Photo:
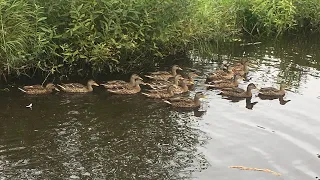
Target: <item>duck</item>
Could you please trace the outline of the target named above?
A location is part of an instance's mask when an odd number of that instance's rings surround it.
[[[239,70],[243,70],[244,69],[244,65],[248,62],[248,59],[246,58],[242,58],[240,62],[235,63],[232,67],[232,70],[236,70],[235,71]]]
[[[181,108],[199,108],[201,104],[200,98],[205,98],[204,94],[202,92],[198,92],[194,95],[194,99],[182,97],[176,98],[169,98],[168,100],[164,100],[164,102],[174,107]]]
[[[237,73],[241,75],[242,76],[246,76],[249,71],[248,64],[250,63],[246,62],[245,63],[243,66],[243,69],[233,69],[232,71],[235,73]]]
[[[175,86],[174,90],[172,91],[176,94],[180,94],[185,93],[189,91],[189,89],[187,85],[187,81],[188,81],[187,79],[184,79],[180,82],[179,86]]]
[[[253,83],[251,83],[247,85],[247,90],[242,89],[237,87],[227,88],[223,88],[221,92],[218,94],[220,95],[234,97],[245,98],[252,97],[252,93],[251,90],[253,89],[257,89],[256,85]]]
[[[140,76],[136,74],[132,74],[130,78],[129,82],[128,82],[121,80],[117,80],[107,81],[107,82],[103,84],[99,84],[101,85],[108,89],[114,89],[121,88],[129,86],[131,87],[135,86],[135,81],[138,79],[143,80]]]
[[[150,73],[150,75],[146,75],[144,76],[154,80],[167,80],[171,77],[175,77],[173,76],[177,75],[177,70],[182,70],[182,68],[177,65],[173,65],[171,69],[171,72],[162,71],[154,72]]]
[[[232,79],[234,75],[234,71],[232,71],[232,67],[231,66],[227,66],[227,70],[218,70],[212,73],[212,74],[207,77],[205,82],[206,84],[212,82],[212,81],[225,80]]]
[[[193,72],[189,72],[191,73],[188,73],[186,79],[186,83],[188,87],[189,90],[194,90],[195,88],[195,84],[194,77],[198,77],[199,75]]]
[[[24,86],[23,87],[23,88],[18,87],[19,90],[27,94],[48,94],[53,92],[53,89],[57,90],[55,91],[60,91],[53,83],[49,83],[44,87],[41,85],[36,84],[38,85]]]
[[[189,89],[186,83],[187,79],[183,79],[179,84],[180,85],[173,84],[174,88],[173,90],[174,94],[180,94],[185,93],[189,91]],[[165,92],[168,90],[164,89],[160,89],[156,90],[147,90],[150,92]]]
[[[225,80],[213,82],[210,84],[204,85],[208,87],[219,88],[228,88],[237,87],[239,85],[239,81],[240,79],[244,80],[243,79],[240,75],[241,74],[234,74],[233,79],[231,80]]]
[[[128,95],[131,94],[136,94],[140,92],[141,90],[140,84],[145,84],[142,80],[138,79],[137,79],[135,83],[135,86],[131,87],[129,87],[118,89],[107,89],[108,92],[115,94],[123,95],[128,94]]]
[[[185,81],[188,86],[194,85],[194,77],[198,77],[199,75],[193,72],[189,72],[187,75],[186,80],[187,81]]]
[[[169,85],[166,91],[155,91],[147,93],[141,93],[147,97],[152,98],[160,99],[165,98],[169,98],[174,96],[175,95],[174,91],[175,87],[174,85]]]
[[[157,90],[167,88],[168,86],[173,84],[174,85],[178,86],[179,84],[179,80],[185,79],[180,75],[178,74],[174,76],[174,78],[173,82],[169,81],[155,81],[150,83],[146,83],[146,85],[150,86],[152,89]]]
[[[58,84],[56,85],[60,87],[62,91],[70,93],[84,93],[91,92],[93,91],[93,87],[91,86],[99,86],[99,84],[98,84],[93,80],[88,80],[87,85],[84,85],[79,83],[75,83],[61,84],[63,85]]]
[[[285,91],[286,85],[284,84],[280,84],[280,89],[279,89],[272,87],[268,87],[262,88],[259,90],[259,94],[258,95],[268,96],[275,97],[284,96],[286,92]]]

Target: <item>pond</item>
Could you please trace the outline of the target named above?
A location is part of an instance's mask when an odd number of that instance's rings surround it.
[[[240,180],[257,179],[261,180],[280,179],[317,179],[320,175],[320,120],[319,116],[320,98],[320,63],[319,42],[312,40],[283,40],[279,42],[263,42],[259,44],[233,46],[207,56],[194,54],[190,57],[193,63],[187,66],[181,65],[183,69],[193,68],[200,76],[196,78],[196,89],[190,92],[191,97],[197,91],[203,91],[207,98],[203,100],[200,111],[176,111],[161,101],[149,99],[140,94],[132,95],[111,95],[102,88],[95,88],[92,93],[77,95],[61,93],[37,96],[24,94],[13,88],[8,92],[0,92],[0,179],[166,179],[213,179],[224,180],[235,179]],[[242,81],[238,87],[245,88],[251,81],[259,87],[273,86],[278,88],[281,81],[289,85],[287,93],[283,99],[263,100],[254,95],[249,101],[243,100],[234,102],[220,96],[216,90],[207,90],[203,85],[207,74],[215,69],[222,60],[239,59],[244,55],[255,65],[249,68],[248,81]],[[280,176],[267,172],[235,169],[229,166],[243,166],[251,168],[268,169],[281,174]],[[33,108],[26,108],[32,102]]]

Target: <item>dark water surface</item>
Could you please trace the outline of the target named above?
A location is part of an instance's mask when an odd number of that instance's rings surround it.
[[[320,64],[319,43],[292,40],[275,43],[263,43],[253,46],[242,46],[214,54],[211,58],[226,59],[239,59],[243,54],[249,58],[255,66],[250,68],[249,82],[243,81],[239,86],[244,88],[248,83],[253,82],[259,87],[270,86],[279,87],[278,82],[286,82],[289,86],[289,90],[284,98],[279,100],[262,100],[255,96],[249,101],[232,102],[217,95],[217,91],[206,91],[203,85],[205,74],[216,68],[217,63],[211,63],[203,57],[193,56],[193,64],[191,68],[197,69],[200,76],[197,80],[196,91],[204,90],[207,98],[203,100],[202,112],[177,112],[160,101],[146,98],[140,94],[127,96],[111,95],[99,88],[92,93],[80,95],[73,95],[61,93],[41,96],[25,95],[14,89],[10,92],[0,92],[0,180],[9,179],[178,179],[229,180],[233,179],[242,180],[298,180],[317,179],[320,175],[320,87],[319,70]],[[254,171],[243,171],[227,167],[230,166],[241,166],[270,169],[282,175],[276,176],[270,173]],[[33,109],[25,108],[29,103],[33,103]],[[284,100],[292,100],[284,104]]]

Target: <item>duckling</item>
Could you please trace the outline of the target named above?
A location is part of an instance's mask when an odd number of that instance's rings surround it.
[[[54,84],[50,83],[49,83],[44,87],[41,85],[24,86],[23,88],[18,87],[18,89],[27,94],[48,94],[53,92],[53,89],[57,90],[55,91],[60,91]]]
[[[133,88],[128,87],[130,88],[114,89],[107,89],[107,91],[111,93],[124,95],[125,94],[135,94],[141,91],[140,83],[141,84],[145,84],[142,80],[138,79],[137,79],[135,83],[135,86],[131,87]]]
[[[219,88],[228,88],[237,87],[239,83],[238,81],[241,79],[244,79],[238,74],[234,74],[234,76],[232,80],[226,80],[218,82],[212,83],[213,84],[204,85],[208,87]]]
[[[163,101],[166,103],[174,107],[183,108],[196,108],[200,107],[201,103],[200,98],[205,98],[204,94],[201,92],[197,92],[194,97],[194,99],[188,98],[182,98],[184,97],[177,98],[173,98]]]
[[[173,76],[177,75],[177,70],[182,70],[182,68],[181,68],[177,65],[173,65],[172,68],[171,73],[165,71],[161,71],[155,72],[150,73],[150,75],[146,75],[144,76],[154,80],[167,80],[171,77],[175,77]]]
[[[178,75],[175,75],[173,83],[169,81],[155,81],[150,83],[146,83],[146,85],[148,85],[153,89],[157,90],[166,88],[170,85],[173,84],[177,86],[179,85],[179,80],[182,80],[183,79],[181,75],[177,74]]]
[[[231,66],[228,66],[226,71],[222,70],[219,70],[214,72],[206,78],[206,82],[204,83],[209,83],[209,82],[221,80],[232,79],[234,75],[234,71],[233,73],[232,68]]]
[[[259,94],[257,95],[270,96],[276,97],[283,96],[284,96],[286,92],[285,91],[286,85],[284,84],[280,84],[280,89],[277,89],[273,87],[268,87],[262,88],[259,90]]]
[[[121,88],[129,86],[131,87],[135,86],[135,82],[137,78],[138,79],[143,80],[140,76],[136,74],[132,74],[130,78],[130,81],[128,82],[122,80],[118,80],[108,81],[106,83],[102,84],[99,85],[103,85],[105,88],[110,89]]]
[[[245,98],[250,97],[252,97],[252,93],[251,90],[253,89],[257,89],[256,85],[252,83],[251,83],[247,86],[247,90],[246,90],[239,88],[235,87],[231,88],[224,88],[223,87],[222,92],[219,93],[219,95],[235,97]]]
[[[174,92],[175,86],[173,85],[169,85],[167,89],[168,90],[164,92],[162,91],[155,91],[148,93],[141,93],[144,95],[151,98],[158,98],[156,99],[166,98],[173,97],[175,95]]]
[[[93,91],[93,87],[91,86],[99,86],[96,82],[92,80],[88,80],[87,84],[86,86],[82,84],[76,83],[71,83],[59,85],[60,84],[56,85],[60,87],[62,91],[70,93],[84,93],[91,92]]]

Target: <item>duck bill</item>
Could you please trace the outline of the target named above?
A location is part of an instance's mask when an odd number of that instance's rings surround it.
[[[59,89],[55,87],[54,89],[57,91],[61,91]]]
[[[179,67],[178,70],[183,70],[183,69]]]
[[[96,83],[92,84],[95,86],[99,86],[100,85]]]
[[[143,80],[143,78],[139,77],[138,78],[139,80]]]

